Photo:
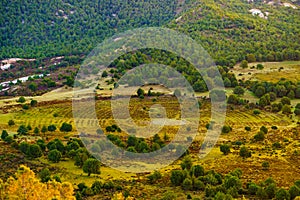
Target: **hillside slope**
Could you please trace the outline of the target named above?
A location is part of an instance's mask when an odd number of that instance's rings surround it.
[[[289,3],[276,4],[272,1],[264,3],[260,1],[251,2],[236,0],[232,1],[222,0],[210,1],[212,0],[204,0],[185,14],[172,21],[169,26],[170,27],[183,32],[189,35],[202,44],[217,61],[221,65],[232,65],[236,62],[246,59],[248,54],[254,54],[256,61],[262,61],[300,60],[300,17],[299,7],[295,4]],[[286,7],[288,4],[295,7]]]
[[[0,59],[11,57],[20,57],[39,58],[75,54],[87,54],[98,43],[104,39],[118,32],[137,27],[158,26],[166,26],[186,33],[201,43],[216,60],[217,64],[230,66],[246,58],[248,54],[254,54],[257,61],[300,60],[300,17],[298,2],[284,2],[280,3],[270,2],[238,0],[197,0],[175,1],[167,0],[163,1],[155,0],[138,1],[102,0],[95,1],[89,0],[80,1],[76,0],[57,0],[40,4],[37,0],[12,2],[5,0],[0,3],[1,16],[0,21]]]

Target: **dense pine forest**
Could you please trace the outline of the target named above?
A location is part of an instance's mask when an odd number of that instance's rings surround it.
[[[18,57],[29,58],[41,58],[65,55],[87,54],[99,43],[104,39],[122,31],[139,27],[160,26],[171,28],[187,34],[202,44],[220,66],[232,66],[237,62],[244,60],[250,54],[254,54],[256,61],[267,61],[300,60],[300,41],[298,33],[300,28],[299,9],[294,9],[278,3],[271,4],[261,1],[252,1],[248,2],[243,0],[233,1],[217,0],[191,1],[173,1],[169,0],[163,1],[126,1],[114,0],[108,1],[100,0],[95,2],[90,0],[78,1],[69,1],[56,0],[51,2],[27,1],[1,1],[0,10],[1,14],[0,41],[0,58]],[[250,9],[258,9],[266,16],[251,15]]]

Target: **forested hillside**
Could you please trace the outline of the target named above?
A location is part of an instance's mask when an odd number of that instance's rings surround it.
[[[0,2],[0,58],[15,57],[48,57],[60,55],[71,54],[87,53],[99,42],[115,33],[136,27],[156,26],[160,26],[165,24],[174,18],[177,13],[185,9],[185,4],[189,5],[189,0],[184,1],[186,4],[171,0],[158,1],[160,0],[139,0],[135,1],[125,0],[66,0],[40,1],[36,0],[12,1],[4,0]]]
[[[300,18],[299,7],[294,8],[285,6],[297,6],[293,4],[277,4],[274,2],[264,3],[260,1],[251,2],[235,0],[236,1],[220,0],[213,1],[209,0],[204,0],[203,3],[199,3],[198,6],[192,9],[172,22],[168,27],[174,28],[187,34],[201,43],[217,61],[217,64],[231,66],[235,63],[247,59],[251,62],[255,61],[271,61],[296,60],[300,60]],[[251,54],[255,55],[255,59],[251,58]]]
[[[300,60],[300,39],[299,34],[300,28],[299,7],[297,2],[288,4],[273,2],[235,0],[231,1],[223,0],[196,0],[177,1],[167,0],[161,1],[157,0],[135,1],[112,0],[108,1],[100,0],[96,1],[88,0],[57,0],[41,3],[37,0],[31,1],[12,1],[3,0],[0,4],[1,17],[0,22],[0,59],[12,57],[42,58],[63,55],[86,54],[92,50],[95,45],[113,34],[137,27],[163,26],[178,30],[189,35],[201,43],[216,60],[217,64],[231,66],[253,54],[258,61]],[[262,12],[262,16],[253,13],[258,11]],[[251,13],[250,9],[257,9]]]

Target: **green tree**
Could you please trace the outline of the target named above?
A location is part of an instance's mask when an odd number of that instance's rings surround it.
[[[9,127],[10,126],[16,125],[15,124],[14,120],[9,120],[8,123]]]
[[[16,102],[23,103],[27,100],[22,96],[18,98],[20,99],[16,100],[18,101]]]
[[[108,75],[107,71],[103,71],[102,76],[103,77],[107,77]]]
[[[129,136],[128,137],[127,142],[128,146],[136,146],[137,142],[137,140],[136,136],[132,135],[131,135]]]
[[[265,88],[262,86],[258,86],[255,91],[256,92],[254,92],[257,97],[262,97],[266,92]]]
[[[246,158],[251,157],[251,153],[248,149],[248,148],[244,146],[242,147],[241,148],[239,154],[241,157]]]
[[[269,133],[268,132],[268,130],[265,126],[261,126],[260,128],[260,132],[261,131],[265,134]]]
[[[275,194],[277,190],[276,184],[275,183],[271,183],[267,185],[265,189],[265,191],[269,199],[273,199],[275,196]]]
[[[4,140],[6,143],[10,144],[14,141],[13,136],[9,136],[11,135],[7,136]]]
[[[49,169],[47,168],[45,168],[41,170],[39,174],[39,178],[42,180],[40,181],[44,183],[50,181],[51,179],[51,173]]]
[[[203,167],[200,165],[196,165],[192,167],[192,172],[193,174],[196,178],[200,176],[204,176],[205,172]]]
[[[284,97],[281,99],[281,103],[284,105],[291,105],[291,103],[290,98],[286,97]]]
[[[183,170],[186,169],[190,170],[192,167],[192,161],[190,156],[185,156],[182,161],[181,166],[181,167]]]
[[[288,114],[292,113],[291,108],[289,105],[284,105],[282,108],[282,113],[284,114]]]
[[[54,125],[49,125],[47,129],[49,130],[47,131],[54,132],[56,130],[56,126]]]
[[[226,125],[225,124],[222,128],[222,133],[225,133],[226,134],[230,132],[231,130],[232,132],[232,128],[230,126]]]
[[[8,132],[5,130],[3,130],[1,136],[1,140],[2,138],[3,142],[8,135]]]
[[[32,106],[30,107],[35,107],[37,104],[38,103],[37,100],[31,100],[30,105]]]
[[[28,88],[34,92],[37,90],[37,84],[34,82],[33,82],[29,84],[28,87]]]
[[[241,86],[236,86],[233,91],[234,94],[239,95],[244,95],[245,91]]]
[[[38,135],[40,132],[39,128],[37,127],[35,127],[34,130],[35,135]]]
[[[270,166],[269,162],[265,161],[262,163],[263,170],[268,170]]]
[[[244,69],[247,68],[248,68],[248,62],[245,60],[244,60],[240,63],[240,67]]]
[[[185,178],[182,184],[182,188],[185,190],[191,190],[193,187],[193,183],[191,179],[189,178]]]
[[[290,187],[289,191],[290,197],[291,199],[295,199],[295,197],[300,196],[300,188],[298,186],[294,185]]]
[[[100,163],[97,159],[91,158],[90,158],[86,160],[83,165],[83,172],[88,174],[89,177],[92,174],[100,174]]]
[[[294,110],[294,114],[299,116],[300,114],[300,109],[297,108]]]
[[[143,89],[139,88],[137,91],[138,98],[139,97],[140,97],[145,95],[145,91]]]
[[[68,123],[64,122],[60,128],[60,131],[63,132],[71,132],[72,130],[72,125]]]
[[[155,183],[156,181],[162,178],[162,176],[160,172],[158,171],[154,171],[154,173],[150,174],[152,175],[147,176],[148,180],[151,184]]]
[[[224,155],[228,155],[230,152],[230,146],[227,144],[224,144],[220,145],[220,150]]]
[[[242,184],[239,178],[235,176],[233,176],[229,175],[225,177],[224,184],[225,188],[228,189],[234,187],[237,189],[240,189],[242,186]]]
[[[278,190],[275,195],[276,200],[290,200],[290,195],[288,191],[282,188]]]
[[[256,68],[260,70],[261,70],[265,67],[261,64],[257,64]]]
[[[17,131],[19,135],[27,135],[28,134],[28,130],[26,126],[24,125],[20,125]]]
[[[31,158],[37,158],[42,156],[42,152],[40,146],[36,144],[31,144],[33,145],[29,145],[29,150],[28,148],[27,155]]]
[[[181,170],[173,170],[171,173],[171,178],[170,176],[171,183],[175,186],[180,186],[184,180],[186,176],[185,175],[183,171]]]
[[[50,151],[48,155],[48,159],[53,162],[56,163],[58,163],[60,160],[62,156],[61,152],[56,149],[54,149]]]
[[[256,61],[256,58],[254,54],[248,54],[247,56],[247,60],[250,64],[251,63]]]
[[[263,141],[265,138],[264,133],[262,131],[258,131],[260,132],[255,135],[254,136],[254,140],[257,141]]]

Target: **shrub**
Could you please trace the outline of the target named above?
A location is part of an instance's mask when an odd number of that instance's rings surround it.
[[[256,68],[260,70],[261,70],[265,67],[261,64],[257,64]]]
[[[248,68],[248,62],[245,60],[244,60],[240,63],[240,67],[244,69],[247,68]]]
[[[296,115],[300,115],[300,109],[296,108],[294,111],[295,116]]]
[[[263,141],[265,138],[264,133],[261,131],[255,135],[254,138],[255,141]]]
[[[9,136],[5,137],[4,141],[9,144],[13,143],[14,139],[13,141],[13,136]]]
[[[228,175],[225,179],[224,181],[224,185],[226,189],[228,189],[232,187],[235,187],[237,189],[241,188],[242,184],[239,178],[235,176]]]
[[[239,154],[241,157],[246,158],[251,157],[251,153],[248,149],[248,148],[244,146],[242,147],[241,148]]]
[[[96,180],[92,185],[91,188],[93,190],[94,194],[100,194],[101,192],[102,184],[103,186],[102,182]]]
[[[29,108],[30,107],[26,104],[25,104],[21,107],[25,110],[28,110]]]
[[[282,188],[278,190],[275,195],[276,200],[288,200],[290,199],[290,195],[288,191]]]
[[[171,178],[170,176],[171,183],[175,186],[180,186],[181,184],[184,180],[186,176],[182,170],[173,170],[171,173]]]
[[[233,200],[233,197],[229,194],[225,194],[222,192],[218,192],[214,198],[214,200]]]
[[[261,113],[260,110],[255,109],[254,111],[253,109],[253,114],[255,115],[259,115]]]
[[[300,191],[299,187],[298,187],[295,185],[294,185],[290,187],[289,191],[290,197],[291,199],[295,199],[295,197],[300,196]]]
[[[260,129],[260,131],[261,131],[266,134],[268,133],[268,129],[264,126],[263,125]]]
[[[15,122],[13,120],[9,120],[8,123],[9,126],[11,126],[15,125]]]
[[[194,188],[195,190],[199,190],[204,191],[205,189],[205,184],[200,180],[196,179],[194,182]]]
[[[222,128],[222,133],[228,133],[233,130],[232,129],[230,126],[224,125]]]
[[[192,167],[192,173],[196,178],[200,176],[204,176],[205,170],[204,172],[204,168],[200,165],[196,165]]]
[[[47,129],[49,130],[47,131],[54,132],[56,130],[56,126],[54,125],[49,125]]]
[[[291,107],[288,105],[284,105],[282,108],[282,113],[285,114],[290,114],[291,112]]]
[[[268,170],[270,166],[269,162],[265,161],[262,163],[263,170]]]
[[[190,170],[192,166],[192,161],[190,156],[185,156],[181,164],[181,167],[183,170],[186,169]]]
[[[272,183],[268,185],[265,189],[265,191],[269,199],[273,199],[275,197],[276,189],[277,191],[276,184],[274,183]]]
[[[259,188],[255,183],[250,183],[247,188],[248,189],[248,193],[251,195],[255,195],[257,192]]]
[[[36,127],[34,128],[34,132],[37,136],[38,135],[40,131],[38,127]]]
[[[32,144],[31,146],[30,144],[27,152],[27,155],[31,158],[37,158],[42,156],[42,152],[40,146],[36,144]]]
[[[60,128],[60,131],[63,132],[68,132],[72,131],[72,125],[68,123],[64,122]]]
[[[27,135],[28,131],[27,127],[24,125],[20,125],[17,131],[19,135]]]
[[[3,142],[8,135],[8,132],[5,130],[3,130],[1,136],[1,140],[2,138]]]
[[[281,148],[281,144],[278,142],[276,142],[272,144],[272,147],[276,149],[280,149]]]
[[[251,127],[247,126],[245,128],[246,131],[251,131]]]
[[[56,163],[58,163],[60,160],[62,156],[61,152],[56,149],[54,149],[50,151],[48,155],[48,159],[53,162]]]
[[[245,91],[241,86],[236,86],[233,91],[234,94],[238,95],[242,95],[246,92]]]
[[[41,170],[39,174],[39,178],[42,180],[40,181],[44,183],[50,181],[51,179],[51,173],[49,169],[47,168],[45,168]]]
[[[177,195],[172,191],[168,191],[163,197],[161,200],[176,200],[177,199]]]
[[[30,105],[32,106],[30,107],[35,107],[37,104],[37,100],[31,100]]]
[[[220,150],[224,155],[228,155],[230,152],[230,146],[227,144],[222,144],[224,145],[220,145]]]
[[[235,95],[230,95],[227,100],[228,105],[229,104],[238,105],[239,103],[239,98]]]
[[[256,193],[256,196],[261,199],[268,199],[268,196],[265,190],[263,189],[265,188],[259,187]]]
[[[20,99],[16,100],[18,101],[16,102],[23,103],[27,100],[22,96],[18,98]]]
[[[182,188],[185,190],[191,190],[193,188],[193,184],[191,179],[189,178],[185,178],[182,184]]]
[[[280,102],[284,105],[291,105],[291,102],[289,98],[287,97],[283,97]]]
[[[162,176],[160,172],[157,171],[153,171],[155,172],[147,177],[149,182],[152,183],[154,183],[158,180],[162,178]]]
[[[83,165],[83,172],[88,173],[88,176],[90,176],[90,174],[100,174],[100,163],[97,159],[91,158],[90,158],[86,160]]]

